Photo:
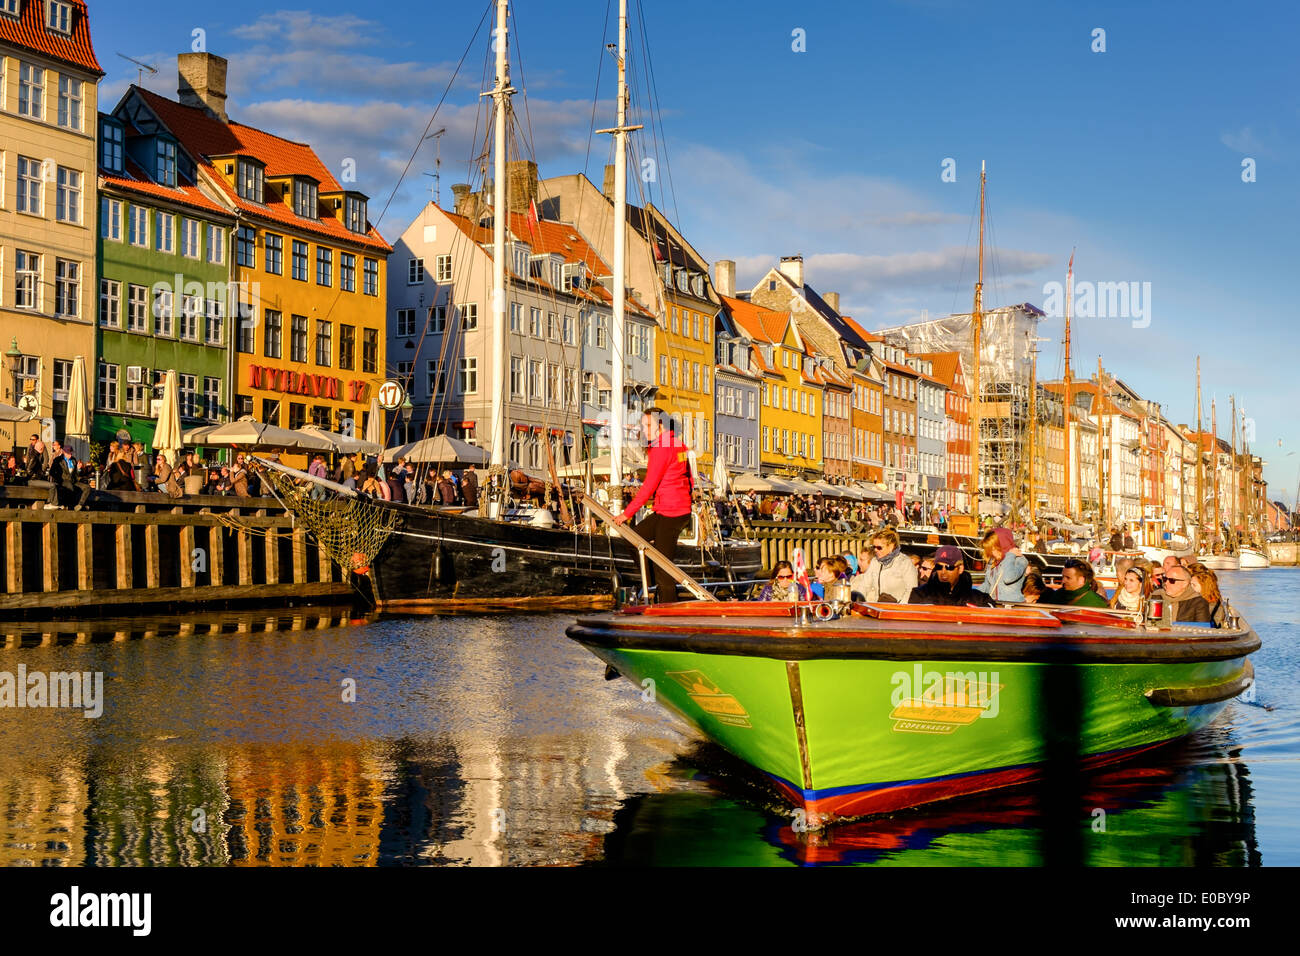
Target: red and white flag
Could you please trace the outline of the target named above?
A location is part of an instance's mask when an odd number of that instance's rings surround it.
[[[527,218],[528,226],[531,234],[536,238],[540,235],[538,211],[536,205],[535,200],[530,200],[530,203]]]
[[[801,600],[811,600],[811,583],[809,579],[802,549],[797,547],[791,551],[791,563],[794,576],[800,588]]]

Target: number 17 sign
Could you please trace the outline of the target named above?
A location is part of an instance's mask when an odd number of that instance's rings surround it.
[[[382,409],[395,410],[401,405],[405,397],[405,393],[401,384],[394,380],[386,380],[379,387],[377,391],[377,400]]]

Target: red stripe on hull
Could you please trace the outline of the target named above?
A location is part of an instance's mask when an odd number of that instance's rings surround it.
[[[803,808],[808,826],[819,827],[834,820],[888,813],[929,803],[991,790],[1017,786],[1040,779],[1043,774],[1042,764],[1021,767],[993,770],[954,777],[928,780],[843,793],[809,799],[785,781],[773,778],[778,789],[793,806]],[[1163,741],[1139,747],[1088,756],[1079,761],[1079,769],[1087,771],[1121,761],[1164,745],[1173,741]]]

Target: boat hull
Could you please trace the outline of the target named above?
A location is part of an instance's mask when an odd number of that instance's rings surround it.
[[[1203,554],[1198,556],[1197,561],[1214,571],[1231,570],[1239,570],[1241,566],[1239,556],[1235,554]]]
[[[1204,728],[1248,681],[1250,640],[1205,660],[1093,654],[1076,660],[1044,643],[1039,654],[1030,653],[1023,641],[1014,654],[906,657],[908,643],[923,653],[950,642],[911,638],[905,644],[882,642],[877,653],[856,637],[843,654],[829,647],[818,656],[806,657],[807,645],[797,641],[789,658],[759,654],[703,652],[690,648],[708,639],[683,640],[670,634],[655,648],[640,634],[625,642],[580,621],[568,634],[641,688],[652,688],[656,698],[708,737],[764,773],[811,827],[837,819],[892,812],[903,808],[1033,781],[1053,766],[1103,767]],[[1177,688],[1178,694],[1158,696],[1161,688]]]
[[[1239,560],[1239,566],[1240,570],[1269,568],[1272,562],[1265,553],[1252,548],[1241,548],[1238,556]]]
[[[433,609],[444,602],[478,602],[487,610],[496,602],[515,610],[522,599],[541,605],[546,599],[603,595],[612,598],[617,586],[636,587],[641,583],[640,567],[635,551],[623,539],[476,517],[410,506],[390,506],[400,512],[400,521],[370,565],[369,573],[378,606],[411,612],[423,605]],[[717,549],[680,546],[677,559],[685,572],[702,581],[755,579],[760,571],[761,553],[758,543],[738,541]]]

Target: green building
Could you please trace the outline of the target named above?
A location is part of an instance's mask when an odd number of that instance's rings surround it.
[[[201,182],[194,163],[167,132],[139,130],[127,117],[99,114],[99,156],[97,369],[87,374],[96,380],[92,441],[103,441],[125,433],[151,447],[166,372],[176,370],[183,429],[229,419],[232,364],[232,304],[239,301],[234,288],[232,236],[236,216],[211,185]]]

